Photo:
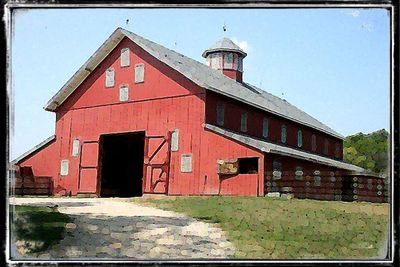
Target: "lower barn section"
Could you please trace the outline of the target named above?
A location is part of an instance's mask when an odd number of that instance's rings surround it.
[[[176,130],[154,132],[150,134],[144,131],[102,133],[89,139],[83,138],[72,139],[68,154],[57,158],[51,158],[57,154],[58,144],[64,139],[59,139],[16,164],[17,170],[30,168],[30,177],[25,181],[39,181],[38,176],[50,177],[52,181],[52,195],[66,196],[82,194],[100,197],[134,197],[146,194],[185,195],[213,195],[252,196],[285,195],[297,198],[307,198],[323,200],[387,202],[387,186],[384,179],[371,175],[354,173],[327,165],[270,152],[264,152],[231,139],[209,131],[202,132],[196,139],[191,131]],[[78,149],[74,150],[74,143],[78,144]],[[28,185],[36,188],[43,185]],[[46,165],[39,165],[43,162],[49,163]],[[16,193],[27,191],[16,190]]]

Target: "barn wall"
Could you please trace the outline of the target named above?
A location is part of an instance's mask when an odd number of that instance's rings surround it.
[[[269,136],[267,140],[274,143],[281,144],[281,125],[284,124],[287,126],[287,141],[284,145],[298,149],[297,144],[297,130],[302,128],[303,136],[303,145],[301,149],[308,152],[312,152],[311,145],[311,135],[315,133],[317,141],[317,149],[315,153],[332,158],[341,160],[343,158],[343,154],[339,152],[339,158],[335,158],[334,148],[337,141],[340,145],[339,150],[342,151],[343,147],[342,140],[331,136],[324,133],[277,116],[273,114],[259,110],[253,107],[240,102],[212,92],[207,92],[206,111],[206,122],[212,124],[216,125],[216,108],[218,103],[220,102],[225,104],[225,122],[223,127],[235,131],[240,132],[240,120],[242,111],[248,111],[248,127],[247,134],[258,138],[262,138],[262,128],[263,118],[266,116],[269,120]],[[327,138],[330,144],[328,154],[327,156],[323,152],[324,143],[324,138]]]
[[[116,104],[120,103],[119,98],[119,89],[121,85],[128,85],[129,89],[129,101],[137,101],[195,94],[204,93],[203,89],[199,87],[176,71],[163,63],[157,60],[129,39],[125,37],[107,57],[92,72],[65,102],[57,109],[58,111],[74,109],[78,109],[103,105]],[[120,51],[124,48],[130,48],[130,65],[126,67],[120,67]],[[144,63],[144,83],[135,83],[135,65],[140,63]],[[106,77],[105,71],[109,68],[115,69],[115,83],[113,87],[106,87],[105,81]]]
[[[307,198],[323,200],[365,201],[381,203],[387,201],[387,192],[385,192],[385,181],[379,177],[356,175],[351,175],[346,171],[335,168],[302,160],[298,160],[290,157],[281,156],[274,154],[266,154],[265,159],[265,185],[264,189],[266,194],[270,192],[278,192],[282,194],[291,194],[297,198]],[[273,160],[279,161],[282,165],[282,175],[280,179],[273,178]],[[301,180],[297,179],[295,171],[297,166],[301,166],[304,173]],[[315,183],[314,171],[320,171],[320,185]]]
[[[53,176],[53,170],[57,168],[58,161],[57,160],[57,147],[56,140],[52,140],[47,144],[28,156],[24,159],[18,162],[18,166],[32,166],[33,176]]]

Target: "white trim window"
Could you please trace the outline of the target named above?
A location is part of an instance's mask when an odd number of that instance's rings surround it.
[[[269,121],[267,117],[264,117],[263,120],[262,132],[262,136],[265,138],[268,138],[269,132]]]
[[[107,88],[112,87],[115,85],[115,72],[114,68],[108,68],[106,71],[106,78],[105,85]]]
[[[303,139],[302,130],[300,129],[298,129],[297,134],[297,146],[301,148],[303,144]]]
[[[248,116],[247,112],[242,112],[241,117],[241,123],[240,130],[243,132],[247,132],[247,120]]]
[[[281,141],[282,143],[286,143],[287,139],[287,129],[286,125],[282,125],[281,128]]]
[[[214,54],[210,55],[210,63],[211,63],[210,65],[212,69],[220,69],[220,67],[221,55],[219,54]]]
[[[126,67],[130,65],[130,49],[128,48],[123,48],[122,50],[121,48],[120,65],[122,67]]]
[[[119,95],[119,99],[121,102],[128,101],[129,99],[129,90],[128,85],[121,85]]]
[[[142,83],[144,82],[145,68],[144,64],[142,63],[138,64],[136,64],[135,67],[135,83]]]
[[[75,157],[79,156],[80,146],[80,141],[79,139],[75,139],[73,140],[72,151],[72,156]]]
[[[224,69],[233,69],[233,54],[231,53],[225,53],[224,56]]]

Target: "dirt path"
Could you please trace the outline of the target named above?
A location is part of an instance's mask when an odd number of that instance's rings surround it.
[[[181,259],[230,258],[234,253],[234,246],[226,240],[225,236],[221,229],[211,224],[198,221],[180,214],[149,207],[145,207],[119,199],[96,199],[60,198],[16,198],[10,200],[11,204],[20,205],[38,205],[51,206],[58,205],[58,210],[70,216],[75,221],[71,224],[67,224],[66,234],[63,240],[40,256],[45,259],[57,259],[61,258],[76,259],[100,259],[114,258],[127,259]]]

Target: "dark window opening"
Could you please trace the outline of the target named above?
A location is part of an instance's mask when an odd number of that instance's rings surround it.
[[[100,141],[100,172],[101,176],[100,181],[100,197],[123,197],[142,196],[142,190],[143,165],[144,159],[144,132],[138,133],[130,133],[106,135],[101,136]]]
[[[258,173],[258,158],[240,158],[238,159],[239,169],[239,174],[254,174]]]

